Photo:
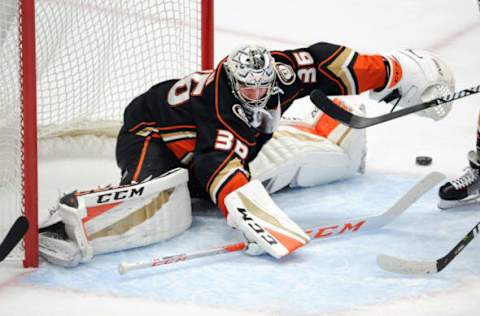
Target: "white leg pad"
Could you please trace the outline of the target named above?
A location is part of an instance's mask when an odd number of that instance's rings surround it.
[[[59,216],[64,224],[68,239],[59,241],[45,237],[43,241],[44,250],[42,254],[50,262],[68,266],[75,265],[79,262],[87,262],[96,254],[108,253],[147,245],[168,239],[182,233],[190,227],[192,221],[190,196],[187,185],[188,179],[188,170],[180,168],[168,172],[157,178],[142,183],[113,187],[101,188],[84,192],[78,192],[67,195],[60,200],[58,211]],[[72,241],[78,250],[79,258],[71,246]]]
[[[351,177],[359,171],[363,171],[366,152],[366,131],[350,129],[343,134],[342,140],[335,143],[330,139],[291,126],[283,125],[275,132],[274,136],[262,149],[254,161],[250,162],[250,168],[253,178],[258,179],[263,182],[270,193],[275,192],[287,186],[294,187],[309,187]]]

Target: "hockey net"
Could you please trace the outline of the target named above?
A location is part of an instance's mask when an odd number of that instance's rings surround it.
[[[29,119],[36,121],[39,157],[47,156],[60,147],[67,152],[71,150],[64,145],[80,142],[82,147],[93,139],[114,138],[121,124],[123,109],[136,96],[162,80],[181,77],[195,71],[212,67],[213,55],[213,0],[1,0],[0,5],[0,236],[0,242],[16,218],[27,212],[26,199],[33,199],[31,208],[35,208],[35,158],[30,167],[27,160],[35,156],[35,136],[30,135],[36,126],[29,127],[26,123]],[[23,261],[25,266],[36,266],[36,245],[32,246],[33,250],[28,250],[29,239],[25,238],[24,246],[17,247],[9,258],[22,260],[24,256],[35,258]],[[26,13],[35,5],[34,35],[29,37],[25,28],[31,20]],[[26,89],[26,76],[35,72],[36,93]],[[22,58],[30,54],[35,50],[36,66],[32,67]],[[27,114],[30,107],[26,100],[36,100],[36,114]],[[25,184],[25,178],[34,180]]]

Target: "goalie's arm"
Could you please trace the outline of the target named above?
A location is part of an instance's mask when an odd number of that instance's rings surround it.
[[[227,152],[213,151],[207,153],[196,155],[193,165],[193,174],[200,187],[204,189],[212,201],[217,205],[225,218],[228,214],[224,201],[225,197],[231,192],[248,183],[250,178],[250,174],[244,166],[242,160],[238,158],[233,149]]]
[[[308,95],[314,89],[320,89],[328,95],[349,95],[358,94],[368,90],[377,89],[381,89],[387,84],[389,73],[389,67],[385,58],[381,55],[373,55],[363,54],[347,47],[329,43],[319,42],[305,48],[301,48],[279,52],[271,52],[276,61],[290,65],[295,73],[296,77],[296,86],[297,98]]]

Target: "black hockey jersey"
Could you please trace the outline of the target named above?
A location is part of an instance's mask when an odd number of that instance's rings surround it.
[[[234,95],[225,70],[225,58],[219,64],[215,70],[198,72],[181,79],[171,80],[160,83],[138,97],[125,109],[123,130],[142,136],[152,135],[161,139],[182,165],[189,169],[191,175],[226,215],[227,211],[223,201],[227,194],[249,182],[250,176],[248,165],[272,135],[262,133],[250,126],[239,102]],[[386,84],[388,77],[388,68],[384,58],[379,55],[362,55],[349,48],[327,43],[317,43],[309,47],[283,51],[272,51],[280,93],[271,97],[266,107],[273,109],[280,103],[283,113],[295,100],[309,95],[313,89],[318,88],[328,95],[340,95],[357,94],[370,89],[380,89]]]

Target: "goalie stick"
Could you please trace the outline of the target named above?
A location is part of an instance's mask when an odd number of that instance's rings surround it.
[[[383,269],[387,271],[403,274],[428,274],[437,273],[443,270],[480,232],[480,222],[474,226],[472,230],[467,233],[458,244],[454,247],[444,256],[436,260],[428,261],[421,261],[407,260],[388,255],[382,254],[377,257],[377,264]]]
[[[4,260],[13,249],[17,245],[27,232],[29,225],[27,218],[23,216],[19,216],[15,222],[8,232],[6,236],[0,245],[0,262]]]
[[[480,93],[480,85],[474,87],[456,92],[452,94],[429,101],[375,117],[365,117],[356,115],[340,107],[329,99],[323,92],[317,89],[312,91],[310,98],[313,104],[329,116],[352,128],[361,129],[382,123],[413,113],[423,110],[449,102],[475,94]]]
[[[392,206],[386,211],[380,215],[372,216],[349,220],[344,222],[307,229],[306,232],[312,239],[328,239],[336,237],[348,236],[352,233],[362,232],[379,228],[385,226],[399,216],[423,195],[445,178],[444,175],[438,172],[432,172],[426,176],[421,180],[406,193]],[[182,254],[157,258],[153,258],[147,261],[130,263],[124,262],[118,265],[118,274],[124,274],[130,271],[148,268],[175,263],[192,259],[239,251],[246,248],[246,242],[242,242],[188,254]]]

